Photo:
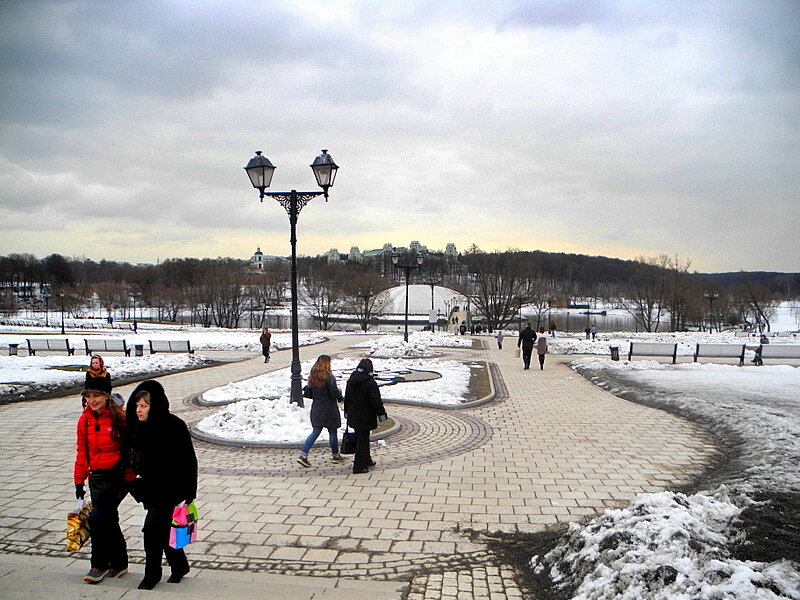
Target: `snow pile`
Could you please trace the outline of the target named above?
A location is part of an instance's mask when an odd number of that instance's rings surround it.
[[[668,492],[639,495],[628,508],[609,510],[585,526],[573,522],[559,544],[542,558],[534,556],[530,564],[538,574],[546,573],[558,588],[571,594],[572,600],[703,600],[800,598],[800,575],[787,560],[768,564],[741,561],[731,558],[727,549],[732,522],[741,511],[730,499],[724,486],[712,495],[696,494],[690,496]]]
[[[289,395],[283,395],[276,399],[254,399],[235,403],[200,421],[195,427],[202,432],[231,441],[260,442],[302,443],[310,432],[310,401],[303,409],[289,402]],[[327,440],[327,435],[321,437]]]
[[[361,346],[370,348],[365,352],[365,356],[384,358],[421,357],[439,354],[431,350],[430,346],[422,342],[415,341],[410,338],[409,342],[405,342],[401,337],[393,336],[388,336],[369,341],[367,345]]]

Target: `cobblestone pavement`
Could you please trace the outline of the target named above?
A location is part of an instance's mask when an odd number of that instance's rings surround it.
[[[388,412],[402,425],[399,432],[373,447],[373,457],[379,465],[367,475],[352,475],[349,464],[331,465],[325,445],[312,449],[310,470],[295,465],[296,449],[227,447],[196,441],[200,470],[201,541],[191,545],[188,554],[200,578],[209,569],[317,577],[410,582],[407,600],[462,598],[522,599],[511,568],[501,565],[485,545],[460,533],[465,529],[526,533],[595,514],[608,507],[623,505],[638,493],[659,491],[697,477],[718,452],[715,440],[686,420],[616,398],[579,377],[556,357],[549,356],[544,370],[523,370],[511,344],[501,351],[487,345],[486,349],[448,350],[447,358],[481,359],[492,362],[497,398],[481,406],[460,411],[388,404]],[[63,521],[74,502],[71,480],[75,424],[80,408],[78,397],[0,406],[0,552],[63,556]],[[277,352],[266,366],[260,357],[161,378],[176,413],[191,424],[218,408],[197,406],[191,399],[204,390],[289,365],[290,352]],[[141,537],[142,509],[127,497],[120,511],[133,562],[143,562]],[[321,352],[352,356],[353,337],[341,336],[317,346],[301,348],[301,359],[310,360]],[[118,389],[126,398],[133,386]]]

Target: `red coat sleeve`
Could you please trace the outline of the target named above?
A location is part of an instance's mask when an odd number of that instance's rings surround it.
[[[85,411],[78,419],[76,430],[76,455],[74,467],[74,484],[83,484],[86,480],[89,474],[88,455],[87,449],[88,443],[87,428],[88,430],[87,415]]]

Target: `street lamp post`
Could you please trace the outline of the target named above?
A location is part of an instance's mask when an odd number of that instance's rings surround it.
[[[709,302],[709,333],[713,330],[714,323],[713,312],[713,303],[719,296],[719,292],[716,290],[710,291],[706,290],[703,295]]]
[[[395,252],[392,256],[392,261],[395,267],[405,273],[406,291],[405,298],[404,341],[408,342],[408,312],[409,290],[410,272],[421,267],[424,261],[423,255],[419,254],[416,255],[415,263],[410,262],[408,254],[405,255],[405,262],[401,264],[400,262],[400,255]]]
[[[64,296],[65,296],[64,292],[59,292],[59,296],[61,301],[61,334],[63,335],[65,334],[64,319]]]
[[[272,197],[281,204],[288,214],[290,226],[291,262],[291,313],[292,347],[290,401],[303,408],[301,368],[299,354],[298,306],[296,249],[296,226],[299,213],[308,202],[319,195],[324,195],[327,203],[329,188],[333,186],[338,167],[324,148],[322,154],[316,157],[311,166],[318,184],[324,190],[320,192],[298,192],[294,190],[287,192],[264,192],[269,187],[276,167],[259,150],[244,168],[254,188],[259,189],[261,202],[265,196]]]
[[[49,328],[49,300],[51,296],[49,293],[45,292],[43,295],[45,302],[46,307],[45,310],[45,315],[46,321],[45,326]]]

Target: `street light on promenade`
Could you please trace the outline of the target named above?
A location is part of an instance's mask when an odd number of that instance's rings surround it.
[[[705,298],[709,301],[709,332],[712,332],[714,323],[713,312],[713,303],[719,296],[719,292],[716,290],[710,291],[706,290],[703,294]]]
[[[58,293],[61,301],[61,334],[63,335],[65,334],[64,319],[64,297],[65,295],[63,291]]]
[[[409,290],[410,271],[420,268],[425,260],[421,254],[416,254],[415,262],[411,262],[411,256],[410,258],[407,252],[404,256],[404,262],[400,264],[400,255],[396,253],[392,253],[392,262],[397,269],[402,270],[405,274],[406,291],[405,298],[404,341],[408,342],[408,312]]]
[[[45,302],[46,307],[45,312],[46,323],[45,324],[46,327],[49,327],[49,300],[51,296],[51,294],[47,292],[44,292],[43,295]]]
[[[138,332],[138,329],[136,313],[137,301],[141,296],[137,293],[132,293],[133,303],[133,328],[134,332]]]
[[[310,166],[315,176],[318,185],[322,188],[323,192],[298,192],[294,190],[287,192],[264,192],[270,185],[276,167],[259,150],[244,168],[254,188],[259,190],[261,202],[265,196],[273,197],[287,211],[290,224],[291,266],[291,313],[292,347],[290,401],[303,407],[301,370],[299,354],[298,305],[296,247],[296,226],[299,213],[308,202],[319,195],[324,195],[327,203],[329,188],[333,186],[338,167],[325,148]]]

